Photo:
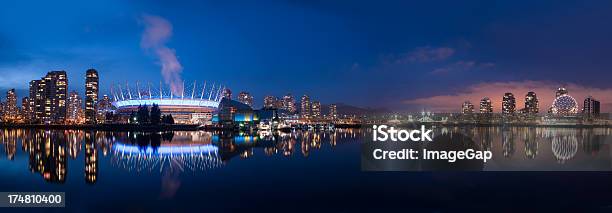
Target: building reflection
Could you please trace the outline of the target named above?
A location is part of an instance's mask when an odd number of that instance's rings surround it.
[[[85,179],[86,183],[91,184],[95,184],[97,180],[98,176],[98,152],[96,144],[95,132],[91,131],[87,131],[85,134]]]
[[[536,131],[535,127],[528,127],[524,132],[523,137],[525,148],[524,147],[525,154],[528,159],[533,159],[537,156],[538,152],[538,143],[536,135]]]
[[[503,156],[507,158],[511,158],[514,153],[514,135],[512,129],[508,127],[504,127],[503,129],[502,127],[502,142]]]
[[[38,173],[43,177],[45,181],[53,183],[64,183],[66,180],[67,167],[66,144],[67,141],[65,136],[62,132],[56,131],[36,131],[30,141],[27,141],[27,152],[29,152],[29,167],[31,172]]]

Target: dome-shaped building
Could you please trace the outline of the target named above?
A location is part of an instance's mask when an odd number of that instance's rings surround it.
[[[554,114],[574,114],[578,112],[578,104],[576,100],[572,97],[566,94],[564,94],[555,98],[551,107],[551,112]]]

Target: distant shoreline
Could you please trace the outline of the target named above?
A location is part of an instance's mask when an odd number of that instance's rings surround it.
[[[125,124],[26,124],[4,123],[0,123],[0,129],[44,129],[67,130],[85,130],[108,131],[145,131],[143,132],[152,131],[187,131],[210,130],[233,130],[233,128],[226,128],[211,126],[203,126],[196,124],[163,124],[155,125]],[[357,124],[336,124],[335,128],[359,128],[363,125]]]
[[[171,124],[149,125],[127,124],[20,124],[4,123],[0,123],[0,128],[11,129],[45,129],[68,130],[89,130],[112,131],[196,131],[202,128],[198,125],[178,124]]]
[[[441,122],[412,122],[408,123],[393,124],[389,123],[377,123],[375,124],[373,123],[369,125],[380,125],[382,124],[400,126],[408,126],[421,125],[432,126],[455,127],[540,127],[563,128],[612,128],[612,124],[609,123],[605,124],[548,124],[526,123],[453,123],[449,122],[445,123]]]

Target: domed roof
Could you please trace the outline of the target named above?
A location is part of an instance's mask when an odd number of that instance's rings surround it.
[[[570,114],[577,113],[578,111],[578,105],[575,99],[572,97],[566,94],[562,95],[561,95],[555,99],[552,105],[552,113],[559,114]]]

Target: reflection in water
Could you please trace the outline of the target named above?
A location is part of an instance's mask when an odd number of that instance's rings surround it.
[[[523,146],[524,155],[518,157],[517,162],[521,159],[526,159],[543,161],[548,160],[553,160],[558,164],[564,164],[574,159],[580,154],[579,150],[583,149],[582,159],[588,159],[588,156],[592,156],[590,159],[610,158],[609,153],[600,154],[600,150],[603,148],[609,149],[608,143],[611,139],[612,129],[608,128],[549,128],[527,127],[462,127],[450,131],[446,128],[436,129],[437,134],[450,134],[453,132],[459,132],[464,135],[471,136],[473,140],[479,143],[481,150],[493,151],[494,155],[494,160],[501,160],[495,157],[499,153],[506,158],[510,158],[516,155],[514,150],[521,150],[516,147],[515,139],[521,139],[524,141]],[[498,140],[502,145],[500,149],[493,146]],[[543,147],[547,149],[543,151],[547,156],[540,156]],[[612,164],[612,161],[608,161],[607,164]]]
[[[95,141],[94,133],[89,131],[85,133],[85,181],[90,184],[95,184],[97,180],[98,174],[98,152]]]
[[[524,149],[526,157],[530,159],[534,159],[537,156],[538,152],[538,142],[536,136],[536,132],[535,127],[528,127],[524,133],[523,138],[525,145],[525,149]]]
[[[337,138],[355,138],[360,136],[354,133],[361,130],[339,130],[335,133],[323,132],[302,132],[258,134],[253,135],[241,133],[223,132],[153,132],[149,133],[137,132],[113,132],[69,130],[50,130],[17,129],[13,130],[3,130],[0,135],[3,150],[9,159],[21,159],[14,157],[21,155],[26,157],[31,173],[40,175],[48,182],[66,184],[68,163],[73,166],[70,172],[84,178],[85,183],[93,185],[99,183],[100,173],[117,167],[121,173],[161,173],[161,184],[159,198],[164,199],[173,198],[181,186],[181,174],[186,172],[199,173],[224,166],[232,159],[250,159],[260,151],[264,152],[266,156],[280,155],[290,157],[295,155],[295,151],[300,149],[299,145],[303,143],[307,150],[303,155],[307,156],[309,151],[321,149],[324,141],[329,141],[330,147],[335,147]],[[23,152],[17,153],[19,141]],[[77,181],[82,179],[71,180]]]
[[[145,172],[162,173],[162,190],[161,197],[172,197],[180,185],[179,175],[186,172],[200,173],[227,165],[232,159],[247,160],[255,157],[266,156],[300,157],[311,158],[312,154],[322,149],[333,149],[344,142],[357,142],[371,134],[371,129],[338,129],[334,131],[295,131],[287,133],[277,132],[261,132],[253,134],[225,132],[186,131],[145,133],[139,132],[119,132],[63,130],[5,129],[0,132],[1,150],[7,157],[0,160],[17,164],[19,159],[27,159],[28,168],[32,173],[41,175],[45,181],[53,183],[66,183],[68,164],[83,166],[70,171],[76,173],[83,172],[84,181],[89,184],[96,184],[102,172],[112,167],[124,172],[140,173]],[[609,142],[612,130],[604,128],[579,129],[575,128],[495,127],[456,127],[452,128],[435,128],[436,135],[450,135],[453,141],[461,135],[467,136],[472,141],[475,149],[492,151],[497,165],[514,166],[537,165],[530,169],[544,169],[558,165],[569,165],[574,162],[595,165],[589,168],[610,168]],[[493,164],[484,164],[485,169]],[[603,161],[607,160],[607,164],[601,166]]]
[[[37,131],[25,138],[25,151],[29,153],[29,167],[32,173],[38,173],[43,176],[44,180],[53,183],[64,183],[66,180],[67,165],[66,152],[66,145],[67,141],[65,135],[60,131]]]
[[[502,139],[503,155],[504,157],[509,158],[514,154],[514,135],[510,128],[506,127],[505,126],[502,130]]]

